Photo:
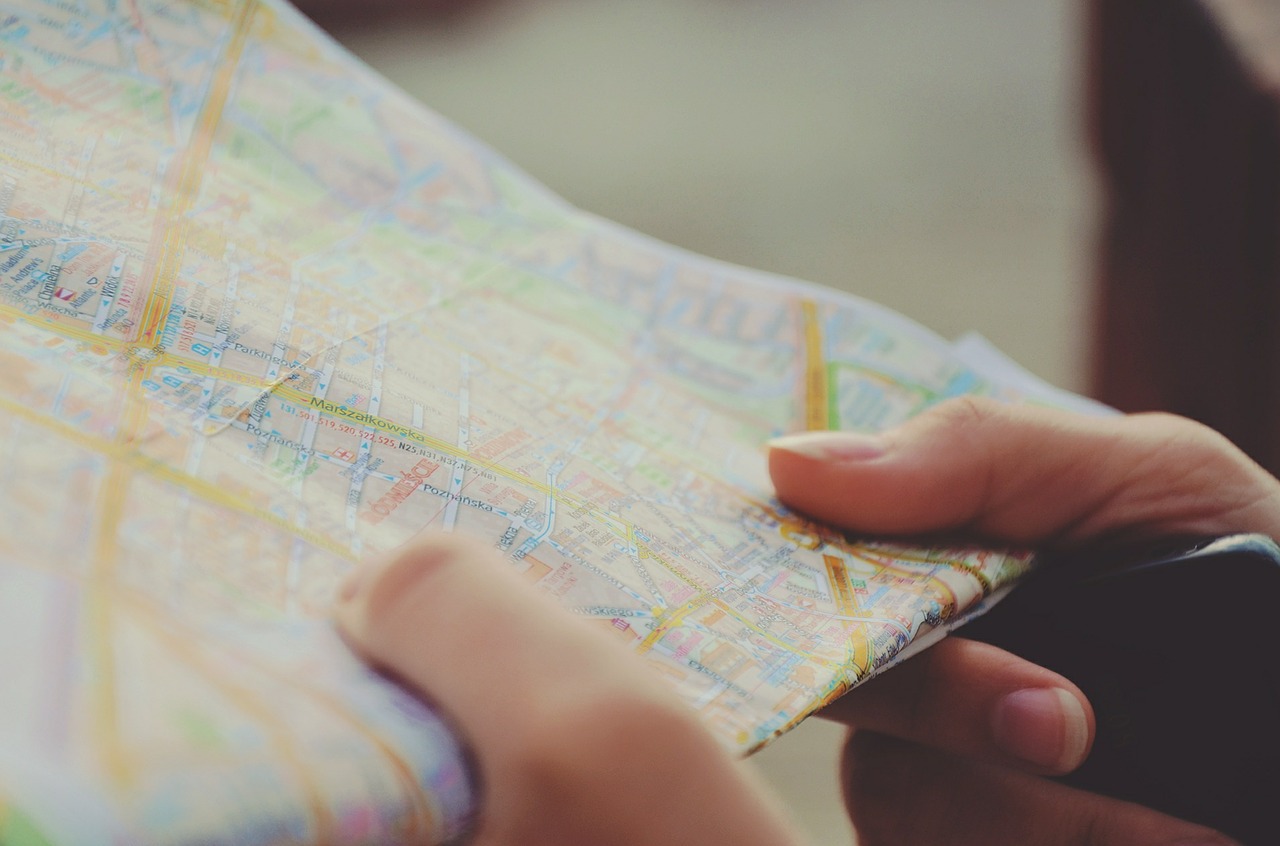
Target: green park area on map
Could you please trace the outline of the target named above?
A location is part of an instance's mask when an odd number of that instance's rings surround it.
[[[883,429],[955,394],[1017,395],[916,325],[866,303],[693,256],[581,214],[362,66],[280,2],[18,2],[0,13],[0,580],[0,841],[21,843],[142,842],[388,842],[407,835],[444,839],[470,810],[459,750],[427,712],[346,655],[325,621],[335,584],[360,556],[395,546],[425,527],[474,534],[500,549],[530,581],[644,656],[724,742],[744,752],[760,746],[890,660],[922,633],[954,619],[1026,570],[1026,555],[852,541],[791,516],[772,499],[761,445],[772,436],[809,428]],[[82,830],[56,812],[71,803],[95,810]]]

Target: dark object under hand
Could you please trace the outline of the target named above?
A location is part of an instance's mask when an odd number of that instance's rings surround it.
[[[988,642],[1064,675],[1078,685],[1093,703],[1097,719],[1097,738],[1087,762],[1060,782],[1148,806],[1168,814],[1212,827],[1251,845],[1280,842],[1280,625],[1280,547],[1262,535],[1235,535],[1211,541],[1136,553],[1132,550],[1091,551],[1048,561],[993,610],[959,630],[960,636]]]

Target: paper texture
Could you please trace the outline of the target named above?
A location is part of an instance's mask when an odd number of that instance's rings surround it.
[[[956,394],[1018,395],[963,363],[941,339],[872,304],[692,256],[575,211],[489,151],[378,78],[278,1],[13,0],[0,4],[0,784],[0,842],[28,844],[396,843],[450,838],[465,824],[473,802],[456,743],[424,706],[362,668],[339,644],[326,615],[334,585],[361,555],[395,546],[426,526],[476,535],[500,549],[527,578],[651,662],[725,744],[745,752],[774,737],[893,657],[915,637],[955,618],[1026,569],[1027,555],[849,541],[788,514],[771,497],[762,442],[805,428],[882,429]]]

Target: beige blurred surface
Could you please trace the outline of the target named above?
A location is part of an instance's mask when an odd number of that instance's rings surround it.
[[[414,95],[474,133],[576,204],[652,235],[710,255],[843,288],[900,310],[949,338],[975,328],[1036,373],[1064,387],[1082,388],[1092,231],[1091,181],[1080,144],[1080,4],[1057,0],[596,0],[530,0],[496,5],[443,26],[397,22],[338,33],[349,46]],[[815,844],[850,845],[835,778],[841,731],[812,720],[755,758]]]

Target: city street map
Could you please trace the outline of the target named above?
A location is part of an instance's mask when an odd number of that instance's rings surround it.
[[[1026,570],[1028,555],[850,540],[789,513],[774,500],[765,468],[767,438],[811,428],[882,429],[956,394],[1021,395],[909,321],[856,299],[690,255],[577,211],[492,152],[378,77],[279,0],[10,0],[0,3],[0,844],[383,844],[445,841],[462,833],[476,809],[463,754],[443,724],[417,699],[365,668],[339,641],[328,614],[335,587],[356,561],[429,527],[477,536],[501,551],[526,579],[631,648],[681,695],[725,745],[747,754],[963,615]]]

